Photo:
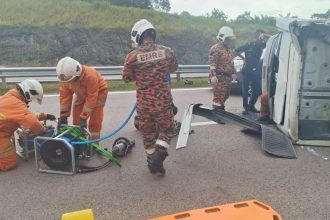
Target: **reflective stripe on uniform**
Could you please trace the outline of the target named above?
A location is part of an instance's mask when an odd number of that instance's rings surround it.
[[[90,113],[94,110],[91,108],[90,108],[84,106],[83,111],[84,112]]]
[[[155,144],[163,147],[167,149],[168,148],[171,146],[165,141],[158,139],[157,139]]]
[[[0,153],[0,158],[6,157],[11,154],[15,152],[15,148],[13,145],[3,151],[1,152]]]
[[[106,98],[98,98],[96,102],[97,105],[104,105],[106,101]]]
[[[100,136],[100,132],[90,132],[90,135],[93,136]]]
[[[63,111],[70,110],[70,105],[66,104],[61,104],[60,106],[60,110]]]
[[[156,149],[154,148],[150,148],[152,149],[147,149],[145,150],[148,155],[150,155],[154,153]]]
[[[6,118],[6,116],[4,114],[0,113],[0,120],[5,120]]]
[[[77,99],[76,99],[74,101],[74,105],[81,105],[85,102]]]

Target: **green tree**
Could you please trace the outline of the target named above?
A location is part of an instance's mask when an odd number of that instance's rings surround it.
[[[145,9],[156,9],[161,10],[167,12],[171,10],[170,1],[168,0],[106,0],[109,2],[114,5],[128,7],[133,7]]]
[[[153,4],[155,9],[159,9],[166,12],[169,12],[171,8],[170,3],[170,1],[168,0],[153,0]]]
[[[276,25],[276,21],[274,17],[262,15],[259,16],[257,15],[256,14],[251,22],[255,24],[269,25],[274,26]]]
[[[214,18],[225,21],[228,19],[228,15],[227,15],[221,10],[214,8],[211,13],[211,16],[209,17]]]
[[[237,16],[236,21],[236,22],[241,23],[253,23],[253,19],[251,15],[251,12],[245,11],[244,13]]]
[[[107,1],[114,5],[120,6],[133,7],[147,9],[152,9],[152,4],[150,0],[109,0]]]

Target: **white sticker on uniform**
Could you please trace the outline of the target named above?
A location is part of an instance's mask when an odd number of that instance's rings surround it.
[[[165,59],[165,50],[157,50],[153,51],[144,53],[137,54],[137,58],[139,63],[149,62],[151,61],[155,61]]]

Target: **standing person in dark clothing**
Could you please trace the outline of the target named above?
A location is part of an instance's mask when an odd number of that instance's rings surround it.
[[[133,26],[131,33],[131,39],[137,45],[136,49],[129,53],[126,59],[123,70],[123,78],[125,82],[136,81],[137,112],[139,119],[139,130],[141,131],[147,157],[148,168],[152,174],[165,174],[165,170],[163,166],[163,162],[168,155],[167,150],[169,147],[173,132],[175,128],[172,101],[171,87],[168,81],[168,76],[171,72],[175,72],[178,66],[177,60],[173,50],[171,48],[156,44],[156,31],[153,25],[145,19],[142,19]]]
[[[235,51],[240,57],[243,52],[245,53],[244,61],[245,59],[244,65],[242,71],[242,87],[243,107],[244,109],[243,114],[248,114],[248,111],[259,113],[260,111],[255,108],[255,104],[260,94],[261,87],[260,76],[260,71],[258,71],[258,67],[260,59],[262,52],[266,45],[265,41],[265,35],[263,30],[257,30],[255,36],[255,41],[246,44],[235,49]],[[248,99],[248,93],[250,84],[251,85],[252,93],[250,99]]]

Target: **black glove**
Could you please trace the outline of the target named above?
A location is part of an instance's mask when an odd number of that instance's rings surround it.
[[[47,120],[51,120],[52,121],[56,120],[56,116],[51,114],[47,114],[47,116],[46,114]]]
[[[86,132],[85,131],[87,128],[87,119],[84,119],[80,118],[80,129],[82,132]]]
[[[57,126],[58,128],[62,126],[63,125],[67,125],[68,124],[68,120],[67,117],[60,117],[58,120],[58,125]]]
[[[173,112],[174,116],[177,114],[178,110],[178,109],[174,104],[173,102],[172,104]]]

